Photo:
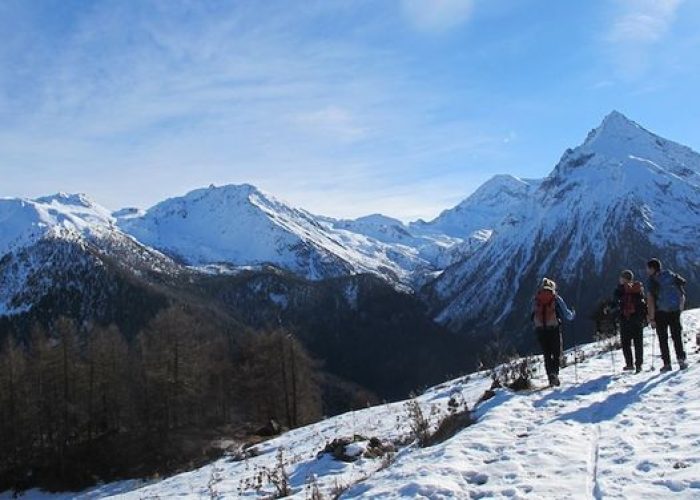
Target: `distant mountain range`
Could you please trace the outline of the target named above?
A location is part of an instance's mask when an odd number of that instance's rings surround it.
[[[585,338],[593,333],[588,316],[600,299],[608,295],[620,269],[630,267],[641,273],[645,259],[654,254],[688,278],[691,304],[700,298],[700,154],[656,135],[614,111],[577,148],[567,150],[550,175],[543,179],[520,179],[507,175],[495,176],[462,202],[431,221],[402,222],[379,214],[352,220],[326,218],[289,205],[249,185],[213,186],[164,201],[147,210],[128,208],[111,213],[86,196],[61,194],[37,199],[0,199],[0,316],[3,323],[21,331],[33,320],[47,321],[62,312],[84,321],[116,322],[132,334],[161,305],[173,300],[201,302],[202,307],[220,310],[245,326],[284,321],[315,333],[305,340],[327,359],[333,358],[333,349],[342,347],[322,339],[329,328],[342,338],[346,326],[356,334],[362,330],[356,297],[373,297],[377,304],[362,303],[376,336],[385,317],[396,319],[381,343],[388,356],[389,343],[402,354],[401,329],[413,331],[409,356],[425,353],[419,339],[429,343],[444,335],[470,341],[465,354],[445,365],[451,370],[475,359],[476,352],[494,332],[507,331],[522,348],[532,343],[528,331],[529,300],[539,280],[546,275],[558,281],[563,294],[581,313],[573,328]],[[350,364],[341,375],[351,377],[359,361]],[[332,317],[337,313],[347,319],[344,326]],[[450,340],[440,340],[442,353]]]

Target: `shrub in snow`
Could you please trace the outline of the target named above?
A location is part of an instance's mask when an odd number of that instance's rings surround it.
[[[207,494],[211,500],[218,500],[224,497],[218,492],[218,486],[222,479],[221,475],[222,471],[216,464],[212,467],[210,477],[207,483]]]
[[[320,489],[316,475],[310,475],[307,480],[306,489],[306,498],[309,500],[323,500],[323,496]]]
[[[339,499],[352,485],[350,484],[340,483],[336,478],[334,484],[330,491],[331,498],[334,500]]]
[[[492,383],[492,388],[506,387],[514,391],[526,390],[532,388],[532,379],[536,369],[536,365],[535,358],[529,356],[521,358],[514,358],[492,369],[491,373]]]
[[[484,392],[475,403],[475,407],[493,398],[496,394],[494,390],[492,389],[488,389],[484,391]]]
[[[374,437],[370,439],[370,440],[364,453],[364,458],[384,458],[392,456],[396,449],[394,445],[390,443],[381,441],[379,438]]]
[[[358,460],[362,457],[372,459],[384,457],[386,454],[395,452],[395,447],[390,443],[386,443],[375,437],[368,439],[360,435],[356,435],[352,437],[338,438],[327,444],[317,455],[319,459],[325,455],[331,455],[334,459],[345,462],[354,462]]]
[[[419,403],[416,399],[411,399],[405,403],[404,407],[405,407],[410,428],[410,435],[412,439],[417,441],[420,446],[423,446],[428,440],[430,436],[430,422],[426,417]]]
[[[364,448],[357,443],[363,443],[367,441],[365,437],[357,435],[353,436],[354,437],[336,438],[325,446],[325,448],[318,453],[318,459],[327,454],[332,455],[334,459],[345,462],[353,462],[358,460],[364,451]]]
[[[242,480],[239,484],[239,494],[243,495],[246,491],[254,490],[259,494],[263,493],[264,488],[268,486],[273,486],[273,494],[267,498],[283,498],[291,495],[291,490],[289,476],[286,470],[286,463],[284,453],[284,447],[279,447],[277,453],[275,466],[271,468],[263,466],[256,466],[253,476]]]
[[[431,434],[423,446],[432,446],[441,443],[450,439],[462,430],[468,427],[474,423],[471,413],[467,408],[463,410],[449,414],[439,422],[437,429]]]
[[[227,458],[229,462],[238,462],[252,458],[257,457],[260,453],[259,449],[255,447],[251,444],[247,444],[239,449],[227,453]]]
[[[428,447],[445,441],[473,423],[469,409],[463,396],[459,394],[450,398],[447,404],[447,413],[443,413],[439,407],[435,405],[431,406],[430,417],[426,416],[417,400],[409,400],[405,405],[411,432],[409,436],[421,447]]]
[[[480,369],[489,370],[493,382],[492,388],[506,387],[516,391],[531,388],[531,380],[536,370],[536,364],[533,357],[521,357],[511,344],[509,340],[505,339],[497,331],[493,340],[486,345],[480,355]]]

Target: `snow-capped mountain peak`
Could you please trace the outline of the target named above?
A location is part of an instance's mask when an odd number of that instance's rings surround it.
[[[696,275],[698,258],[697,243],[700,237],[700,156],[691,149],[650,133],[618,112],[612,112],[587,138],[583,144],[566,152],[551,174],[531,190],[523,190],[522,202],[508,204],[501,198],[503,177],[493,182],[497,190],[478,203],[475,210],[469,209],[464,219],[474,220],[490,207],[494,214],[503,209],[510,216],[494,227],[494,234],[482,251],[443,272],[433,285],[434,296],[444,301],[438,319],[457,329],[472,329],[485,317],[507,322],[514,329],[524,326],[527,316],[524,312],[536,281],[551,274],[564,283],[564,289],[576,304],[591,314],[612,276],[622,268],[632,268],[639,272],[646,257],[659,256],[673,268],[680,269],[689,276]],[[575,326],[589,333],[586,318],[581,318]],[[484,276],[489,276],[488,293],[484,294]],[[463,203],[467,205],[479,196],[478,191]],[[479,294],[484,298],[478,304],[472,299]],[[512,179],[506,184],[518,186]]]
[[[74,193],[58,192],[58,193],[37,198],[34,201],[45,204],[57,204],[67,206],[81,206],[85,208],[92,208],[100,205],[95,202],[85,193]]]
[[[517,199],[525,197],[530,193],[533,184],[538,181],[526,180],[507,174],[499,174],[494,176],[480,187],[464,202],[457,206],[479,203],[487,203],[492,205],[496,205],[512,199]]]
[[[34,200],[15,198],[0,199],[0,223],[2,227],[0,234],[0,256],[20,247],[30,245],[47,236],[78,238],[103,232],[113,226],[114,220],[108,210],[93,201],[85,195],[60,193],[54,195],[38,198]]]
[[[641,166],[647,168],[652,167],[659,171],[664,171],[700,186],[700,155],[688,147],[663,138],[647,130],[621,113],[614,111],[603,119],[601,124],[590,132],[582,145],[574,149],[567,150],[554,173],[568,173],[571,169],[585,165],[600,164],[604,163],[608,166]],[[588,161],[593,157],[597,158],[595,162]]]
[[[54,195],[33,199],[8,198],[0,200],[0,316],[19,314],[28,311],[50,293],[68,289],[80,292],[91,286],[84,284],[97,276],[104,264],[103,257],[109,257],[110,262],[119,262],[124,268],[136,273],[153,271],[162,275],[175,273],[175,265],[164,256],[147,248],[119,230],[111,212],[84,195],[59,193]]]
[[[380,275],[393,282],[403,282],[407,280],[411,270],[422,262],[414,249],[396,249],[366,235],[336,228],[332,219],[317,217],[306,211],[289,205],[248,184],[197,189],[180,197],[168,199],[147,210],[143,216],[118,218],[121,228],[139,240],[196,267],[220,263],[236,266],[259,266],[271,264],[312,279],[316,279],[367,272]]]
[[[411,224],[411,228],[418,230],[448,234],[449,236],[465,238],[479,231],[492,230],[501,224],[506,217],[519,210],[518,206],[524,201],[528,199],[539,186],[541,181],[532,179],[521,179],[511,175],[502,174],[494,176],[485,183],[466,199],[453,208],[443,211],[435,220],[428,222],[419,222]]]
[[[627,117],[619,111],[614,110],[605,116],[601,123],[597,128],[593,129],[587,138],[586,142],[590,143],[602,138],[621,138],[632,137],[641,133],[651,134],[637,123]]]

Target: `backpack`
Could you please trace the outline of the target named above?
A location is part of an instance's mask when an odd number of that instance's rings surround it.
[[[533,320],[536,328],[553,328],[558,327],[560,323],[556,310],[556,294],[552,291],[548,289],[541,289],[536,293],[533,309]]]
[[[684,287],[686,283],[685,279],[674,273],[663,269],[659,274],[651,277],[650,282],[650,289],[655,300],[656,309],[662,311],[675,311],[680,310],[683,296],[685,295]]]
[[[633,317],[644,317],[646,314],[646,302],[644,296],[644,290],[641,282],[637,281],[621,285],[620,313],[625,319],[629,319]]]

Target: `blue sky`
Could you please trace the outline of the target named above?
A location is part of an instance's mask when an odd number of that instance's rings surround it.
[[[510,173],[524,177],[546,176],[567,147],[574,146],[613,108],[660,134],[700,150],[700,2],[676,0],[302,0],[180,1],[0,0],[0,196],[36,196],[59,191],[85,192],[107,207],[149,206],[155,202],[205,185],[250,182],[288,201],[318,213],[347,217],[379,212],[405,219],[429,218],[465,197],[494,173]]]

